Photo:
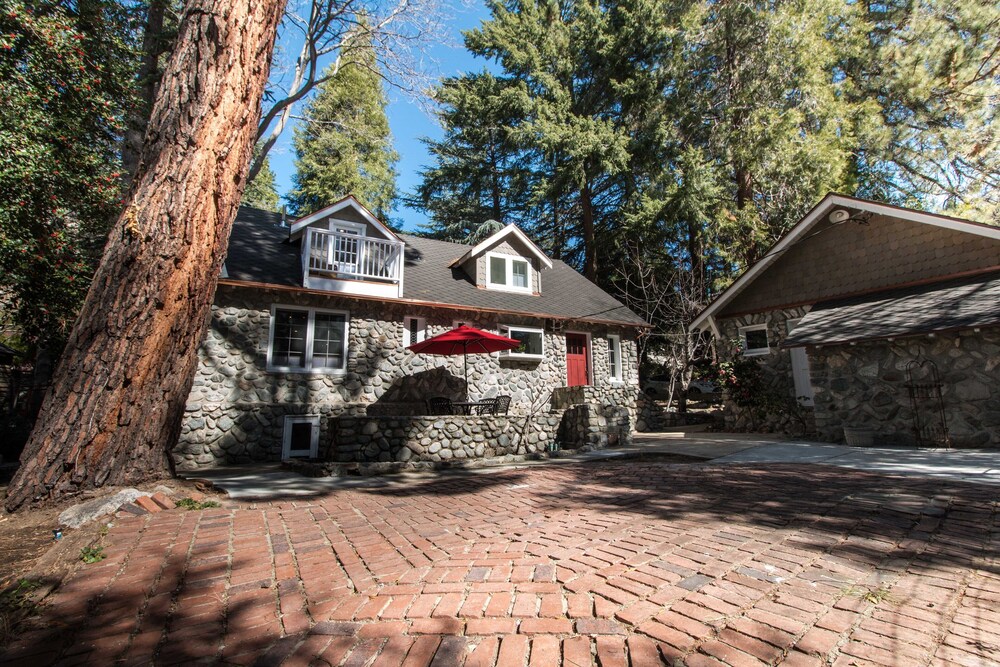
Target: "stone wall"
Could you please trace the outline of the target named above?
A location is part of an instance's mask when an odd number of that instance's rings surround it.
[[[783,413],[768,415],[763,421],[759,421],[726,399],[725,430],[736,431],[754,430],[763,432],[800,434],[813,431],[813,409],[801,406],[796,402],[790,351],[779,348],[788,335],[787,320],[802,318],[807,312],[807,308],[792,308],[719,319],[721,339],[718,343],[720,354],[726,355],[730,353],[739,337],[739,329],[746,326],[766,324],[770,353],[753,357],[760,367],[765,383],[780,395],[787,396],[789,409]]]
[[[402,417],[396,416],[374,417],[342,417],[333,421],[332,435],[322,458],[340,463],[396,462],[401,463],[434,462],[514,455],[523,455],[550,450],[554,446],[556,433],[563,415],[557,411],[535,416],[502,416]]]
[[[910,445],[916,441],[912,432],[913,412],[907,390],[907,364],[913,360],[930,360],[936,364],[942,383],[943,404],[951,443],[957,447],[1000,447],[1000,329],[985,329],[979,332],[967,331],[886,341],[824,347],[809,350],[813,383],[816,394],[816,422],[818,431],[823,440],[842,441],[844,426],[873,428],[877,434],[876,443]],[[930,405],[921,412],[923,419],[935,419],[936,411]]]
[[[188,400],[182,432],[173,454],[180,470],[229,462],[280,460],[285,415],[320,415],[321,443],[329,439],[329,420],[340,416],[377,415],[420,415],[426,398],[437,396],[480,399],[503,394],[512,396],[510,415],[536,414],[548,409],[553,389],[566,384],[565,335],[543,320],[438,308],[420,308],[398,303],[356,300],[333,296],[220,285],[213,307],[209,330],[199,352],[199,363]],[[301,373],[269,372],[266,366],[271,304],[317,307],[349,312],[347,369],[340,373]],[[462,358],[415,354],[405,349],[403,323],[405,316],[425,317],[428,337],[450,330],[458,320],[495,333],[501,325],[521,325],[545,328],[545,358],[537,361],[512,360],[496,355],[469,355],[467,388]],[[594,386],[615,391],[638,385],[638,364],[633,330],[596,325],[574,325],[574,329],[592,335]],[[621,335],[624,383],[609,378],[606,335]]]

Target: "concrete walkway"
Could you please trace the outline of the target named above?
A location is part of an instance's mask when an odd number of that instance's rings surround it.
[[[981,450],[910,449],[898,448],[860,448],[759,435],[738,434],[670,432],[636,434],[632,446],[583,453],[563,452],[556,458],[522,461],[487,467],[431,471],[419,471],[372,477],[306,477],[284,470],[276,463],[220,467],[183,475],[193,479],[205,479],[226,492],[233,500],[273,500],[285,498],[314,498],[337,490],[382,488],[391,489],[424,482],[434,478],[475,474],[492,474],[499,469],[517,469],[664,454],[674,454],[710,460],[714,464],[748,464],[779,463],[831,465],[884,474],[939,478],[949,480],[1000,485],[1000,452]]]

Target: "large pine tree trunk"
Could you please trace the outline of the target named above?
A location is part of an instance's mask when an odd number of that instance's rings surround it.
[[[188,0],[177,41],[159,89],[140,163],[122,214],[112,230],[99,267],[5,501],[8,510],[72,494],[85,488],[134,483],[159,476],[169,469],[168,453],[178,437],[184,406],[225,251],[251,157],[261,98],[284,0],[224,3],[211,0]]]

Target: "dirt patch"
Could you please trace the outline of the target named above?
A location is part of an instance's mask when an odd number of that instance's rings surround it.
[[[59,529],[58,515],[67,508],[90,499],[112,495],[122,489],[118,487],[106,487],[44,508],[24,510],[10,514],[3,509],[10,477],[0,481],[0,646],[4,646],[15,633],[16,626],[30,616],[49,593],[56,589],[63,579],[82,565],[80,557],[81,549],[99,544],[104,535],[107,521],[97,520],[78,529],[62,528],[60,541],[55,539],[54,530]],[[171,496],[179,498],[201,492],[208,499],[220,501],[226,497],[203,483],[178,479],[165,479],[135,486],[140,490],[152,492],[155,487],[162,485],[172,490]]]

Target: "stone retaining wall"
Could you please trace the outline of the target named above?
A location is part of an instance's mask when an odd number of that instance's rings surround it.
[[[513,455],[522,455],[549,450],[554,444],[562,413],[555,411],[537,416],[504,416],[342,417],[335,420],[327,450],[320,453],[323,459],[342,463],[393,462],[433,462]]]

